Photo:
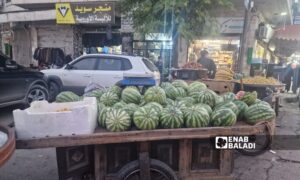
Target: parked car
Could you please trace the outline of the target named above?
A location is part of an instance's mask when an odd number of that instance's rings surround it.
[[[22,104],[27,106],[32,102],[38,100],[48,100],[48,88],[47,83],[44,77],[44,74],[40,72],[31,70],[19,65],[8,57],[1,53],[0,54],[0,107],[3,107],[16,104]]]
[[[150,77],[154,79],[156,84],[160,84],[160,74],[158,70],[154,64],[147,59],[142,57],[122,55],[104,54],[91,54],[87,55],[84,55],[74,60],[62,68],[60,69],[50,69],[41,71],[47,76],[50,93],[50,99],[53,100],[57,94],[61,91],[65,90],[72,91],[80,95],[84,94],[84,89],[89,83],[93,82],[98,84],[104,87],[110,87],[121,81],[125,77],[130,75],[132,77]]]

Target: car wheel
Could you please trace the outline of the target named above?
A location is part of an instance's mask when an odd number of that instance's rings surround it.
[[[38,85],[33,85],[30,89],[26,96],[26,105],[29,105],[34,101],[48,100],[48,91],[44,86]]]
[[[49,83],[49,101],[52,102],[54,101],[56,97],[59,93],[60,92],[60,88],[58,84],[52,81],[52,82]]]

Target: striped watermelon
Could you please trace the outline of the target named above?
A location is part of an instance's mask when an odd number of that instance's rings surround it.
[[[122,92],[121,96],[122,100],[126,103],[130,103],[139,104],[141,100],[141,96],[140,92],[136,89],[131,87],[129,87],[125,88]]]
[[[123,110],[127,112],[130,117],[133,118],[133,115],[135,111],[139,108],[139,106],[133,103],[130,103],[128,104],[122,108]]]
[[[181,110],[185,109],[186,107],[187,109],[186,103],[182,101],[175,101],[171,104],[166,106],[169,108],[171,107],[175,107]]]
[[[115,132],[119,132],[128,130],[131,126],[131,119],[127,112],[121,109],[112,109],[106,113],[106,128],[110,131]]]
[[[207,104],[211,107],[214,107],[216,103],[216,95],[213,91],[209,90],[203,90],[203,91],[196,93],[195,93],[191,96],[195,99],[196,103],[202,103]]]
[[[94,90],[83,95],[86,97],[96,97],[98,102],[99,102],[101,97],[105,92],[105,90],[101,89],[98,89]]]
[[[158,114],[160,114],[163,108],[163,106],[155,102],[151,102],[147,104],[143,107],[153,108]]]
[[[119,101],[118,95],[114,93],[109,91],[109,92],[104,93],[101,97],[100,100],[101,104],[102,103],[106,106],[112,106]]]
[[[106,118],[107,112],[108,112],[113,109],[109,107],[102,107],[100,111],[99,110],[98,119],[99,126],[105,128],[106,126]]]
[[[127,104],[123,101],[119,101],[121,102],[117,102],[117,103],[113,105],[113,108],[117,109],[121,109],[124,108]]]
[[[224,100],[222,96],[218,96],[217,94],[216,99],[216,104],[220,104],[220,103],[224,102]]]
[[[183,80],[176,80],[172,82],[172,85],[176,87],[180,87],[186,90],[188,89],[188,84]]]
[[[223,108],[213,111],[212,115],[211,116],[211,122],[212,126],[231,126],[235,124],[237,119],[236,115],[231,109],[227,108]]]
[[[249,106],[255,103],[255,102],[257,98],[257,92],[255,91],[251,92],[246,92],[242,98],[239,100],[243,101]]]
[[[170,86],[174,86],[170,83],[168,82],[162,82],[160,86],[160,87],[164,89]]]
[[[239,113],[237,117],[237,120],[241,120],[244,119],[244,115],[245,111],[248,107],[248,105],[242,101],[238,100],[234,100],[233,103],[238,107],[239,111]]]
[[[181,110],[179,108],[175,107],[167,107],[162,110],[160,117],[160,123],[163,128],[179,128],[183,126],[184,122],[183,118],[183,114]]]
[[[177,87],[176,90],[177,88],[178,95],[177,93],[178,97],[182,97],[182,98],[187,96],[187,93],[185,89],[181,87]]]
[[[179,95],[179,91],[176,89],[178,88],[176,88],[172,85],[165,87],[164,90],[166,94],[167,98],[169,98],[173,100],[175,100]]]
[[[155,87],[149,87],[151,88],[147,89],[144,95],[144,98],[147,103],[152,102],[156,102],[162,105],[165,104],[166,104],[166,97],[167,99],[165,91],[161,88],[157,86],[153,86]]]
[[[236,95],[234,93],[230,92],[226,93],[221,96],[223,99],[223,101],[232,101],[236,99]]]
[[[166,104],[167,106],[173,104],[175,101],[171,99],[167,98],[166,100]]]
[[[208,113],[204,108],[200,108],[196,106],[192,106],[191,108],[187,108],[183,111],[185,123],[185,126],[189,128],[207,127],[208,126],[210,121],[210,117]]]
[[[126,86],[125,89],[128,88],[132,88],[140,92],[140,89],[136,86]]]
[[[224,108],[228,108],[232,110],[236,115],[237,117],[239,113],[239,109],[233,102],[229,101],[227,101],[216,105],[214,108],[214,110],[222,109]]]
[[[209,115],[212,113],[212,109],[209,105],[201,103],[200,103],[193,105],[193,108],[195,106],[196,107],[203,108],[207,111]]]
[[[191,106],[195,104],[195,99],[194,99],[191,97],[182,97],[184,98],[180,97],[175,99],[178,101],[180,101],[184,103],[187,107]]]
[[[203,90],[207,89],[207,86],[203,83],[196,81],[190,84],[189,85],[187,90],[189,95],[190,95],[196,92],[201,92]]]
[[[60,103],[61,102],[74,102],[79,101],[82,99],[79,96],[74,93],[70,91],[64,91],[60,93],[56,96],[56,102]]]
[[[145,130],[151,130],[156,129],[159,123],[159,115],[153,108],[145,107],[141,107],[136,111],[135,112],[133,116],[133,120],[135,125],[138,129]]]
[[[111,92],[112,92],[118,95],[118,97],[121,97],[122,89],[122,88],[116,85],[112,85],[114,86],[110,87],[108,91]]]
[[[142,94],[141,99],[139,106],[141,106],[141,107],[147,104],[147,102],[145,100],[143,95]]]
[[[253,125],[259,122],[264,121],[270,121],[274,119],[276,115],[274,110],[272,108],[262,104],[253,104],[246,109],[245,114],[244,114],[246,119],[245,120],[246,123]]]

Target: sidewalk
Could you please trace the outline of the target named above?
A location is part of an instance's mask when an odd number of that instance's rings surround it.
[[[234,174],[237,179],[238,180],[293,180],[300,179],[300,146],[298,150],[274,150],[274,152],[269,151],[261,155],[254,157],[246,156],[242,155],[237,152],[235,154]],[[284,106],[280,110],[279,116],[277,117],[276,124],[276,135],[300,135],[300,110],[297,103],[286,103],[283,99],[280,103]]]

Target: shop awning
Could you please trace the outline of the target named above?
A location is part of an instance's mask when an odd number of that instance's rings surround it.
[[[290,25],[280,29],[276,31],[275,30],[274,38],[277,39],[287,40],[296,41],[300,41],[300,25]]]

